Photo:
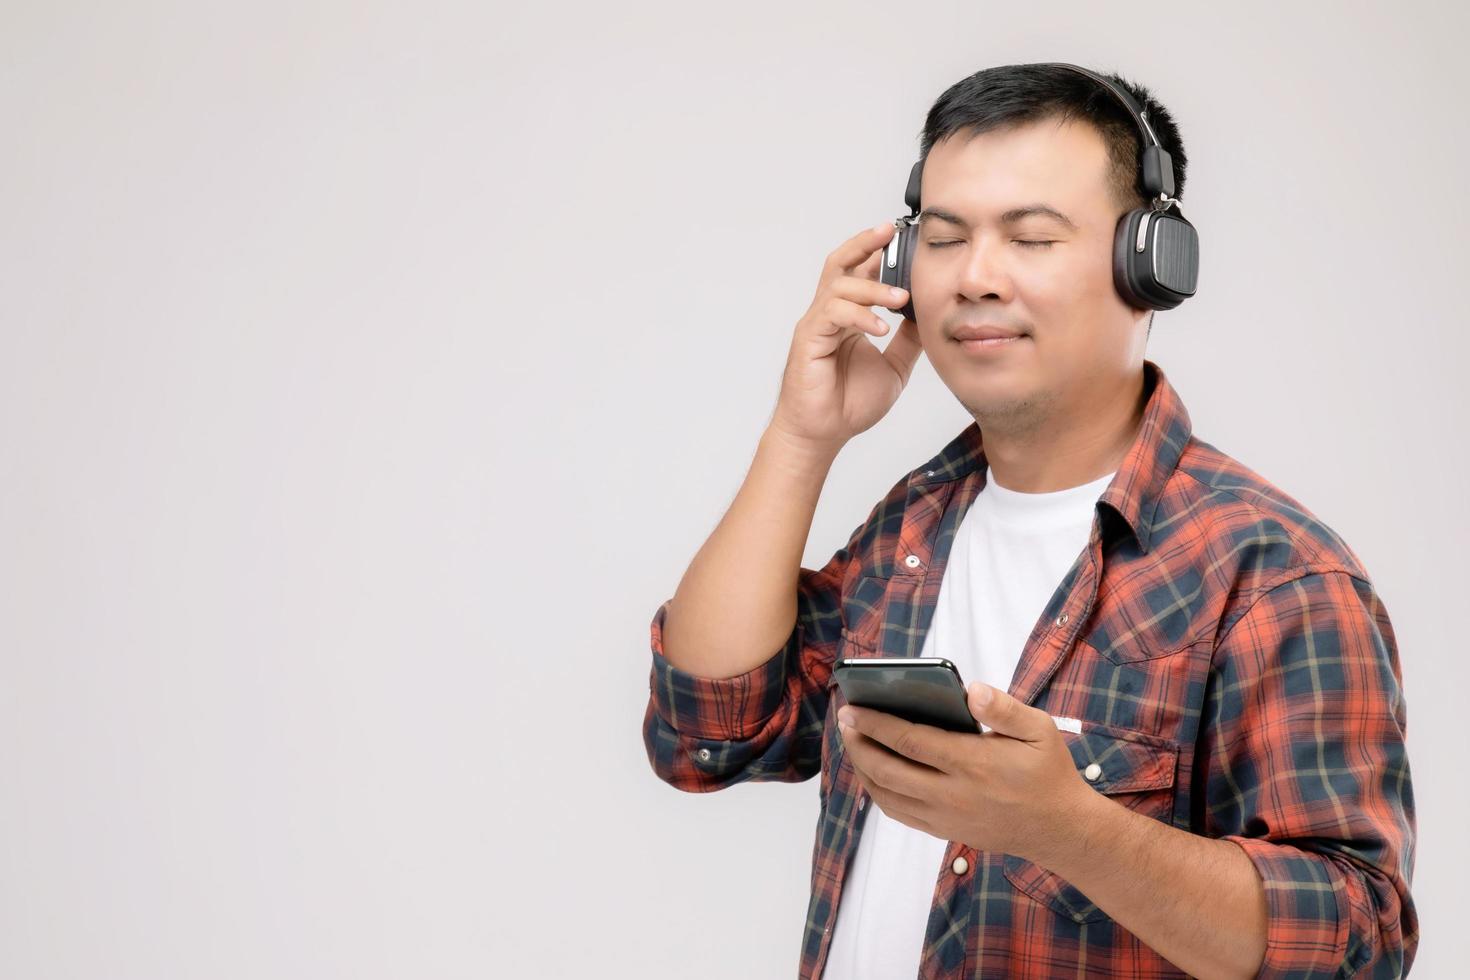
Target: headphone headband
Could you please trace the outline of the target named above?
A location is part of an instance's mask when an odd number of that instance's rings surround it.
[[[1095,81],[1114,96],[1132,118],[1143,137],[1140,167],[1143,185],[1149,196],[1155,200],[1155,210],[1164,210],[1178,202],[1173,196],[1175,188],[1172,158],[1162,146],[1146,119],[1146,112],[1128,92],[1108,79],[1080,66],[1067,63],[1040,63],[1029,67],[1052,67],[1069,69],[1080,73]],[[919,210],[919,191],[918,182],[920,167],[915,165],[904,199],[916,215]]]
[[[1114,95],[1132,117],[1144,138],[1141,166],[1144,185],[1151,195],[1163,194],[1163,199],[1173,203],[1174,181],[1171,156],[1163,148],[1146,119],[1146,112],[1128,92],[1108,79],[1085,68],[1067,63],[1041,63],[1046,66],[1071,69],[1092,79]]]

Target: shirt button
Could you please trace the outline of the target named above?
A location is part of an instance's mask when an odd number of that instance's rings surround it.
[[[865,808],[866,802],[867,801],[865,796],[860,796],[857,805],[857,809],[861,811]]]
[[[967,860],[963,855],[955,858],[952,864],[952,870],[957,875],[962,875],[967,871],[969,866]]]
[[[702,747],[696,751],[696,757],[703,762],[708,762],[710,759],[712,754],[708,748]]]
[[[1085,917],[1082,913],[1073,913],[1072,917],[1074,921],[1079,923],[1083,921]]]
[[[918,567],[921,563],[921,559],[916,555],[910,554],[904,560],[906,565],[911,568]]]
[[[1055,623],[1058,626],[1062,626],[1066,624],[1069,618],[1068,614],[1064,612],[1056,618]]]
[[[931,469],[925,472],[926,477],[930,477],[934,476],[936,471]]]
[[[1089,781],[1096,781],[1100,776],[1102,771],[1100,765],[1096,763],[1091,763],[1083,771],[1084,778]]]

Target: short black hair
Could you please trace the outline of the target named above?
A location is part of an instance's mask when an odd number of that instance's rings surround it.
[[[1108,182],[1118,213],[1148,205],[1149,199],[1142,183],[1140,162],[1145,139],[1129,111],[1098,82],[1073,69],[1044,64],[1019,64],[985,68],[948,87],[928,111],[921,137],[921,162],[937,142],[957,133],[969,136],[1039,121],[1081,119],[1091,124],[1100,134],[1106,146],[1109,160]],[[1188,159],[1177,124],[1165,106],[1144,86],[1115,73],[1088,69],[1125,89],[1145,112],[1149,126],[1172,160],[1175,199],[1183,197]]]
[[[965,136],[1055,118],[1062,122],[1079,117],[1092,125],[1102,135],[1110,160],[1109,184],[1119,212],[1148,205],[1139,170],[1144,138],[1132,116],[1112,94],[1094,80],[1072,69],[1043,64],[1018,64],[983,69],[948,87],[928,111],[921,137],[921,160],[926,160],[934,144],[963,130]],[[1171,157],[1175,188],[1173,196],[1182,200],[1188,160],[1176,122],[1166,108],[1143,86],[1114,73],[1088,69],[1125,89],[1146,112],[1148,124]]]

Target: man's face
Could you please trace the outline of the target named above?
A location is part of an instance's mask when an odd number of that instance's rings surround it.
[[[1134,310],[1115,292],[1112,276],[1112,245],[1121,208],[1114,203],[1107,184],[1108,161],[1105,143],[1097,130],[1083,122],[1058,123],[1051,119],[974,136],[961,132],[933,146],[923,167],[919,236],[911,273],[912,297],[923,348],[937,373],[976,419],[1019,434],[1053,417],[1084,412],[1140,368],[1149,311]],[[1021,340],[976,349],[953,338],[957,327],[985,324],[1022,332]],[[1005,211],[1046,204],[1071,220],[1040,214],[1006,217]]]

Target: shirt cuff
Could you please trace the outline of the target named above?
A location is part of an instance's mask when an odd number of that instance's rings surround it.
[[[1264,960],[1255,980],[1303,980],[1339,977],[1349,939],[1350,911],[1346,886],[1332,860],[1287,844],[1229,834],[1218,839],[1232,841],[1246,852],[1263,882],[1267,906],[1267,940]]]
[[[681,736],[724,741],[746,740],[758,734],[784,701],[786,684],[786,658],[800,640],[800,625],[795,626],[786,644],[773,656],[745,673],[726,678],[711,678],[694,675],[673,665],[662,654],[662,628],[668,606],[667,601],[659,607],[651,625],[651,649],[653,661],[650,676],[650,691],[655,710]]]

